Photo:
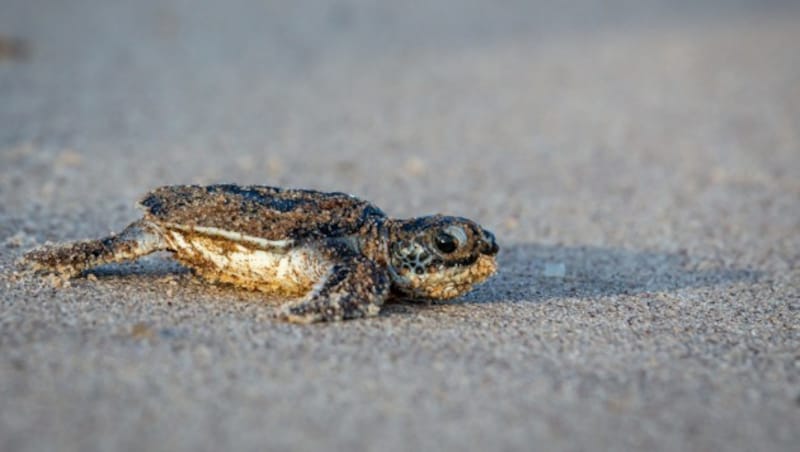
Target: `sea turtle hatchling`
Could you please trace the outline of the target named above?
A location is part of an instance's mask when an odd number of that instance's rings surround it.
[[[171,251],[177,260],[207,280],[296,299],[280,307],[279,318],[304,323],[375,316],[391,293],[414,299],[447,299],[459,296],[495,272],[498,246],[492,233],[466,218],[437,215],[402,220],[389,218],[374,205],[347,194],[258,186],[218,185],[177,185],[157,188],[141,200],[146,215],[118,234],[97,240],[88,240],[38,248],[26,254],[23,260],[32,269],[72,277],[99,265],[130,260],[157,251]]]

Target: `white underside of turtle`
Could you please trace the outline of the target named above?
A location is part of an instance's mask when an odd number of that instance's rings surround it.
[[[293,296],[304,295],[333,265],[312,245],[292,246],[292,240],[266,240],[249,236],[236,234],[214,228],[197,228],[197,233],[187,233],[178,229],[170,228],[165,237],[171,248],[176,250],[176,259],[201,272],[206,279],[233,284],[247,289],[258,290],[271,294]]]

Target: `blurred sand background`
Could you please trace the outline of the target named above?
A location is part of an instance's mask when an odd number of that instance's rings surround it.
[[[404,1],[56,1],[0,0],[0,212],[0,447],[1,451],[430,450],[511,450],[795,451],[800,439],[800,7],[790,1]],[[110,267],[62,288],[15,274],[14,260],[37,243],[105,235],[137,218],[136,199],[161,183],[254,183],[346,191],[371,200],[395,217],[440,212],[472,217],[497,233],[501,246],[499,275],[462,299],[439,305],[392,304],[375,320],[295,327],[268,319],[274,306],[255,294],[204,285],[161,254],[132,265]]]

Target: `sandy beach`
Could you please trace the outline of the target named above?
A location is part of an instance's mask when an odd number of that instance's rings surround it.
[[[0,12],[0,219],[0,451],[380,450],[507,451],[794,451],[800,443],[800,42],[800,9],[786,1],[507,2],[445,1],[374,2],[367,0],[281,2],[148,0],[127,2],[4,0]],[[501,247],[498,275],[462,298],[440,304],[391,303],[375,319],[303,326],[277,322],[270,317],[280,300],[205,283],[161,253],[131,264],[108,266],[65,284],[20,274],[14,261],[37,244],[107,235],[138,218],[137,200],[156,185],[219,182],[273,185],[348,192],[372,201],[393,217],[410,217],[439,212],[473,218],[494,232]]]

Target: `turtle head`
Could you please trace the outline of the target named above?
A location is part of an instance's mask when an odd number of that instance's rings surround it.
[[[390,231],[389,253],[390,257],[390,269],[393,280],[393,286],[400,292],[413,298],[426,299],[446,299],[456,297],[468,291],[474,285],[486,279],[496,271],[496,258],[498,247],[493,234],[474,222],[465,218],[437,215],[405,220],[397,220]]]

